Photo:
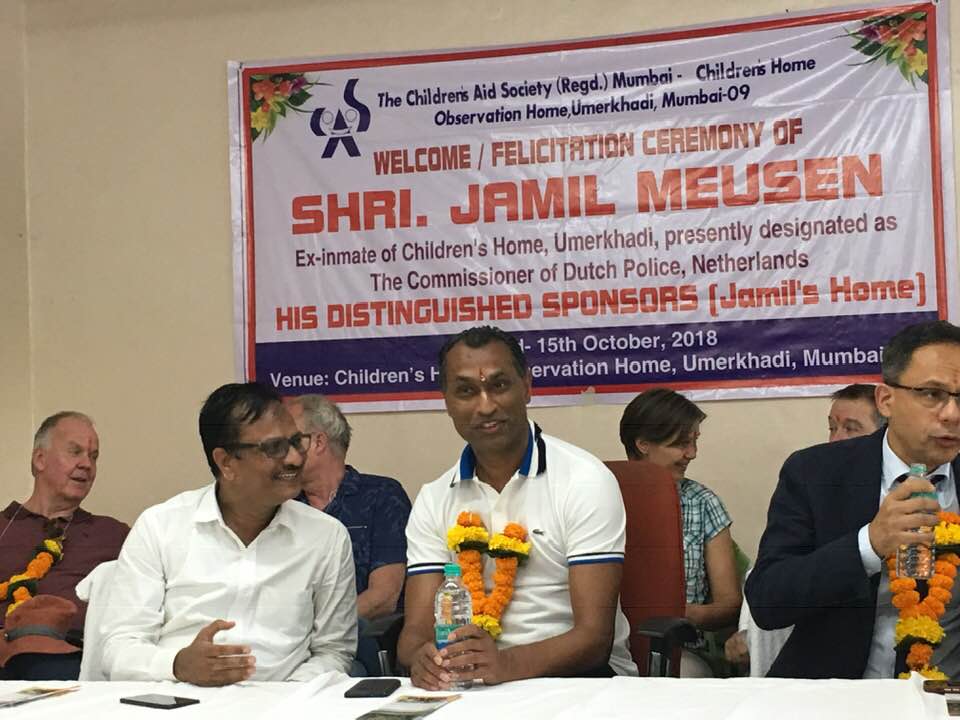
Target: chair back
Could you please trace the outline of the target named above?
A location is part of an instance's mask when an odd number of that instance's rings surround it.
[[[676,484],[668,471],[647,461],[605,461],[607,466],[617,478],[626,508],[626,543],[620,601],[632,631],[644,620],[655,617],[684,618],[686,601],[681,510]],[[631,654],[642,676],[648,675],[649,639],[632,634],[630,640]],[[672,674],[679,674],[679,649],[673,653],[670,664]]]
[[[116,568],[117,560],[112,560],[99,564],[75,586],[77,596],[88,603],[84,626],[84,646],[79,676],[78,680],[85,681],[89,680],[103,681],[108,679],[102,669],[102,641],[101,626],[106,616],[108,595]]]

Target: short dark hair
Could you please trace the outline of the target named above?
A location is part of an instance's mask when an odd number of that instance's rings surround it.
[[[678,436],[689,435],[695,424],[704,420],[707,416],[697,405],[680,394],[668,388],[653,388],[638,395],[626,406],[620,421],[620,439],[629,458],[636,459],[640,457],[635,442],[639,439],[659,444]]]
[[[236,443],[239,437],[241,426],[255,422],[265,415],[271,408],[282,403],[279,394],[271,388],[256,382],[232,383],[221,386],[210,394],[205,401],[199,415],[199,432],[208,464],[215,478],[220,478],[220,471],[213,458],[213,453],[216,448],[226,448]]]
[[[847,401],[860,401],[868,403],[871,407],[874,420],[877,427],[883,427],[886,423],[886,418],[881,415],[877,407],[875,393],[876,385],[872,384],[856,383],[841,388],[834,392],[831,396],[832,401],[842,400]]]
[[[439,386],[442,391],[446,389],[446,359],[448,354],[453,347],[462,342],[471,348],[479,348],[495,341],[505,344],[510,351],[515,369],[522,378],[526,376],[528,365],[522,348],[517,340],[513,336],[494,326],[476,326],[463,331],[447,340],[439,351],[438,361],[439,369]]]
[[[839,389],[831,395],[831,400],[861,400],[870,402],[875,404],[875,390],[876,386],[872,384],[856,383]]]
[[[894,335],[883,349],[881,368],[884,382],[898,382],[910,363],[916,350],[930,345],[941,344],[953,344],[960,345],[960,328],[944,320],[938,320],[906,326]]]

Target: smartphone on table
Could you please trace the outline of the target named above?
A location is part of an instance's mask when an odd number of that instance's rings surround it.
[[[390,695],[400,687],[401,681],[394,678],[369,678],[360,681],[347,690],[343,696],[347,698],[369,698],[386,697]]]
[[[160,694],[146,694],[120,698],[120,703],[160,709],[174,709],[199,703],[198,699],[192,698],[172,696]]]

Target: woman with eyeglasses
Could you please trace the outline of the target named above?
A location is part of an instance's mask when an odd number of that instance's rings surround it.
[[[732,521],[720,498],[710,489],[686,476],[688,466],[696,457],[701,424],[707,415],[695,404],[669,388],[655,388],[640,394],[627,405],[620,422],[620,438],[629,459],[649,461],[668,470],[676,483],[681,507],[686,585],[686,617],[700,630],[712,631],[736,627],[742,598],[734,545],[730,531]],[[685,650],[681,662],[681,677],[713,676],[715,672],[703,657],[702,643],[691,652]]]

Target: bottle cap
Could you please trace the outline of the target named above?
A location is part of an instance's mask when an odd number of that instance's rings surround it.
[[[444,576],[461,576],[461,569],[458,563],[447,563],[444,567]]]
[[[927,472],[927,466],[922,463],[915,463],[910,465],[909,476],[926,476]]]

